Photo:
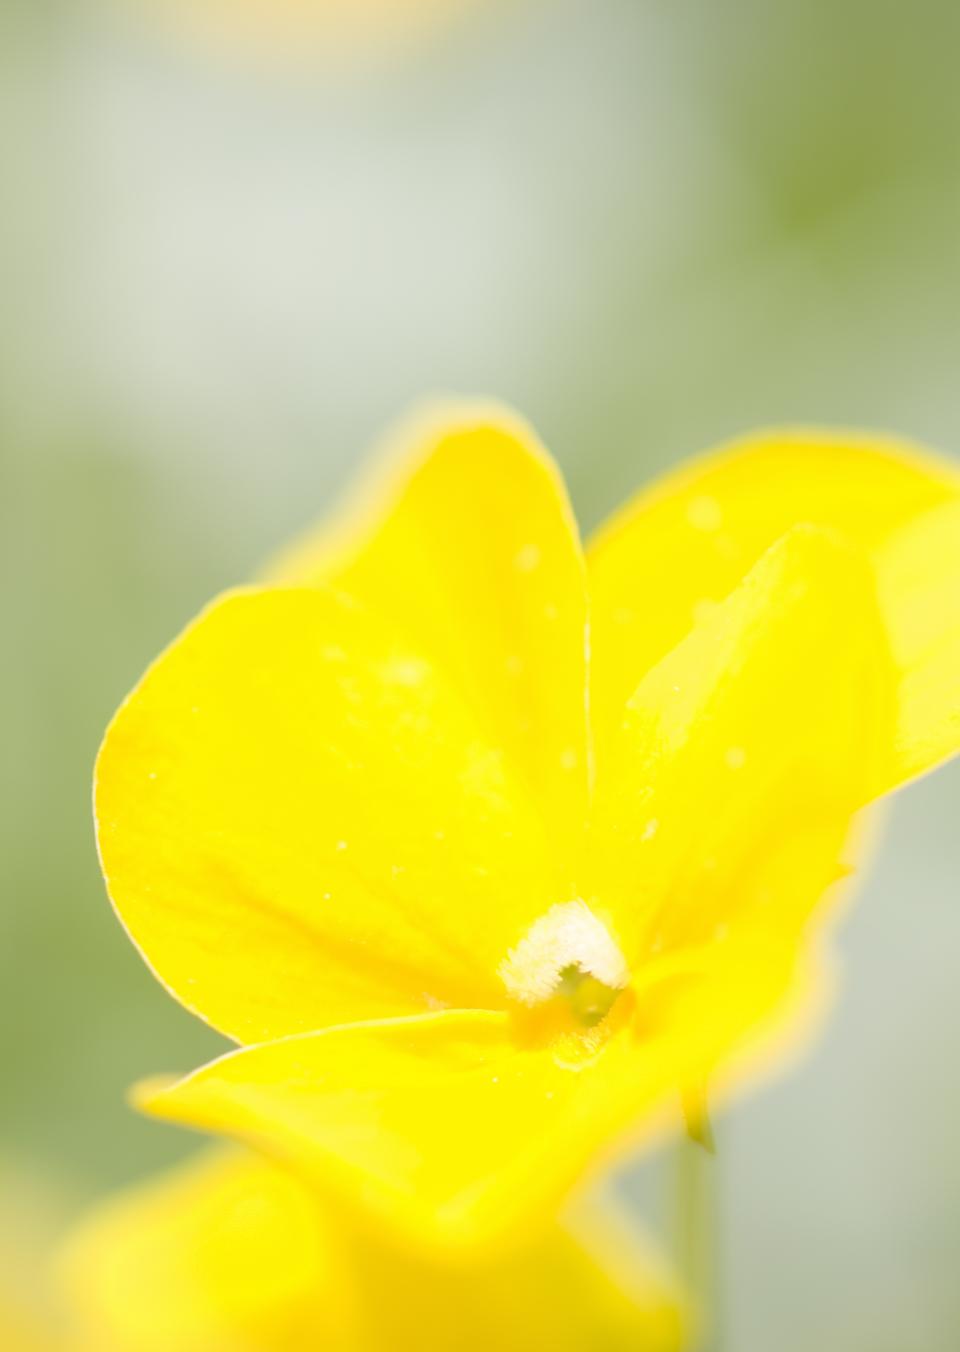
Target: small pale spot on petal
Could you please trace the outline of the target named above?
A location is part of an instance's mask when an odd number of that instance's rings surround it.
[[[747,760],[747,754],[744,748],[740,746],[731,746],[725,751],[724,759],[726,764],[729,769],[735,771],[743,768]]]
[[[514,557],[514,566],[518,571],[526,573],[533,572],[541,563],[541,549],[534,543],[528,543],[521,547]]]
[[[659,828],[659,820],[655,818],[651,818],[647,823],[642,833],[642,840],[650,840],[655,836]]]
[[[382,672],[385,680],[392,684],[410,687],[416,686],[424,681],[428,673],[428,668],[426,663],[417,658],[400,656],[390,659],[383,664]]]
[[[705,495],[698,495],[689,502],[686,512],[688,522],[694,529],[706,532],[716,531],[721,526],[723,519],[723,513],[721,505],[715,498]]]
[[[560,757],[561,768],[567,771],[570,771],[576,768],[579,760],[578,754],[575,748],[569,747],[563,750]]]

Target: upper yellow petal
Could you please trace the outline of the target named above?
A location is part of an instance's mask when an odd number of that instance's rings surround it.
[[[529,786],[440,669],[380,612],[327,589],[238,593],[217,603],[162,656],[114,719],[99,756],[96,778],[98,840],[108,888],[121,918],[157,973],[185,1004],[239,1040],[257,1040],[358,1018],[403,1014],[449,1005],[485,1006],[505,999],[496,969],[520,931],[570,887],[572,865],[532,799]]]
[[[474,710],[491,743],[504,748],[513,763],[525,776],[558,832],[580,832],[588,769],[586,690],[586,579],[575,520],[559,472],[528,425],[509,410],[491,405],[442,407],[412,420],[393,437],[346,508],[275,562],[265,579],[277,585],[306,585],[327,581],[381,611],[442,668]]]
[[[92,1214],[70,1240],[64,1259],[65,1282],[91,1352],[300,1352],[322,1346],[345,1352],[480,1352],[495,1346],[514,1352],[545,1346],[560,1352],[624,1352],[637,1347],[663,1352],[680,1347],[682,1318],[675,1295],[637,1236],[600,1214],[590,1217],[589,1250],[556,1223],[523,1247],[462,1267],[430,1262],[369,1235],[321,1205],[314,1193],[275,1165],[246,1154],[211,1154],[111,1200]],[[605,1265],[615,1240],[620,1250],[616,1269]]]
[[[877,787],[881,792],[934,767],[960,750],[960,498],[921,514],[892,534],[877,555],[880,596],[889,627],[894,656],[900,674],[898,694],[899,712],[893,757],[881,772]]]
[[[719,962],[736,939],[788,947],[837,874],[854,812],[861,806],[891,743],[893,670],[877,603],[874,574],[865,555],[831,532],[798,526],[768,551],[727,599],[705,612],[689,635],[645,676],[628,702],[599,762],[588,892],[602,899],[613,912],[622,949],[644,985],[666,965]]]
[[[955,464],[894,440],[802,431],[764,433],[739,441],[681,468],[639,495],[600,530],[589,551],[592,604],[593,706],[599,724],[613,726],[641,676],[688,632],[703,606],[726,596],[765,550],[794,524],[807,523],[835,528],[868,550],[882,574],[886,549],[916,548],[894,544],[901,530],[923,541],[929,529],[937,535],[936,545],[926,545],[930,567],[922,594],[893,579],[882,590],[885,618],[894,640],[912,625],[911,613],[922,607],[932,627],[944,636],[955,632],[960,620],[956,589],[947,594],[942,585],[944,572],[956,576],[960,539],[941,525],[934,509],[960,500],[960,473]],[[942,656],[935,671],[915,672],[908,659],[900,692],[900,723],[893,762],[886,765],[872,791],[877,792],[920,772],[960,749],[956,723],[959,701],[948,657]]]

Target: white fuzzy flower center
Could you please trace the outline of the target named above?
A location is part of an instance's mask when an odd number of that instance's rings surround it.
[[[629,983],[629,971],[623,955],[606,927],[583,900],[576,900],[556,905],[536,920],[515,948],[511,949],[498,970],[510,997],[522,1006],[534,1008],[559,996],[568,1000],[579,1021],[588,1025],[596,1022],[606,1014],[618,994]]]

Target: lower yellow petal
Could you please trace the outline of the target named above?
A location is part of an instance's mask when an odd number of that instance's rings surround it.
[[[560,1071],[548,1054],[517,1049],[506,1014],[451,1012],[412,1018],[351,1025],[267,1043],[225,1056],[178,1082],[148,1083],[138,1091],[136,1103],[152,1114],[257,1143],[310,1169],[341,1197],[360,1200],[389,1223],[423,1239],[478,1242],[559,1195],[558,1170],[569,1181],[570,1162],[547,1159],[540,1164],[538,1134],[555,1119],[573,1078]]]
[[[364,1207],[391,1228],[427,1247],[448,1246],[486,1249],[508,1232],[519,1234],[536,1227],[626,1126],[638,1125],[649,1133],[686,1070],[671,1039],[641,1046],[624,1030],[592,1061],[558,1058],[554,1048],[517,1045],[506,1016],[453,1012],[345,1027],[260,1045],[223,1057],[182,1080],[146,1082],[136,1093],[136,1104],[153,1115],[248,1141],[293,1162],[341,1200]]]
[[[275,1165],[251,1155],[225,1152],[208,1155],[107,1202],[82,1224],[67,1246],[63,1265],[67,1289],[92,1352],[300,1352],[326,1346],[341,1352],[484,1352],[492,1346],[515,1352],[541,1347],[557,1352],[668,1352],[681,1346],[682,1317],[674,1290],[636,1234],[602,1210],[578,1218],[582,1240],[553,1223],[526,1246],[465,1266],[431,1262],[361,1231],[321,1204],[314,1193]]]
[[[711,973],[709,982],[666,983],[623,996],[637,1013],[589,1050],[559,1041],[545,1044],[518,1042],[505,1016],[458,1012],[350,1026],[294,1037],[233,1053],[180,1080],[151,1080],[138,1088],[134,1101],[149,1114],[244,1141],[292,1164],[340,1204],[359,1209],[421,1250],[493,1252],[508,1236],[512,1245],[535,1232],[577,1183],[675,1122],[681,1090],[702,1080],[725,1058],[746,1053],[759,1019],[788,1008],[787,997],[796,983],[797,952],[788,948],[749,951],[742,945],[737,957]],[[795,1000],[790,1012],[798,1028],[809,1015],[808,1002]]]

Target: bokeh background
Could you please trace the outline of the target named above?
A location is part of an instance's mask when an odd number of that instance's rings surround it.
[[[641,481],[681,456],[760,423],[810,421],[883,428],[959,452],[958,319],[960,312],[960,8],[946,0],[724,0],[433,0],[414,23],[415,0],[348,34],[316,24],[231,23],[231,6],[158,0],[0,0],[0,594],[2,605],[0,808],[0,1154],[76,1203],[193,1148],[187,1135],[137,1119],[122,1102],[127,1083],[146,1072],[185,1069],[220,1046],[154,984],[110,913],[97,872],[89,811],[90,764],[108,716],[156,650],[219,588],[245,578],[271,550],[323,509],[390,418],[432,391],[499,395],[527,413],[564,466],[580,516],[590,526]],[[960,769],[950,769],[903,793],[868,884],[839,937],[846,978],[830,1032],[799,1070],[745,1102],[720,1124],[723,1347],[750,1352],[953,1352],[960,1337],[960,832]],[[622,1184],[640,1199],[652,1192],[643,1172]]]

